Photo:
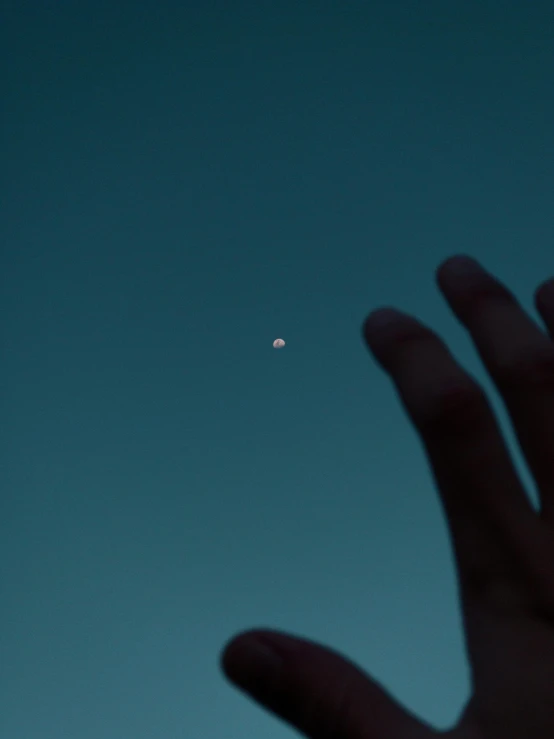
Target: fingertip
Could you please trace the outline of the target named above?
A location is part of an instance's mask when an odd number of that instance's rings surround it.
[[[294,643],[294,640],[286,635],[268,628],[259,627],[245,630],[238,633],[231,637],[224,645],[219,655],[221,668],[227,673],[230,663],[235,662],[235,658],[246,648],[250,649],[253,645],[260,645],[265,648],[274,651],[283,651]]]
[[[483,273],[483,269],[478,261],[473,257],[468,254],[462,253],[458,253],[450,256],[441,262],[437,267],[435,271],[435,279],[441,289],[442,289],[446,281],[461,279],[478,275]]]
[[[401,311],[391,306],[384,306],[374,310],[365,318],[362,328],[364,340],[369,344],[375,333],[383,329],[396,324],[402,320],[405,316]]]

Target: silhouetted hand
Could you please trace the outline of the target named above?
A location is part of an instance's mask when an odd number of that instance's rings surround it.
[[[550,339],[522,309],[511,293],[469,257],[456,256],[443,263],[437,271],[438,284],[455,314],[469,331],[483,361],[504,400],[540,497],[540,513],[533,511],[482,388],[458,365],[441,339],[415,319],[403,313],[381,325],[382,310],[371,313],[364,325],[364,336],[379,363],[389,373],[426,449],[446,515],[454,551],[472,685],[471,696],[455,728],[440,733],[408,712],[360,669],[331,649],[270,630],[252,630],[236,636],[225,648],[221,662],[226,676],[271,711],[312,739],[426,739],[441,736],[450,739],[554,739],[554,279],[544,283],[535,293],[535,304],[547,327]],[[265,672],[262,655],[270,656],[275,650],[275,673]],[[257,655],[252,646],[257,643],[268,648]]]

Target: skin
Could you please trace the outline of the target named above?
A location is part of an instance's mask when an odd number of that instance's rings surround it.
[[[455,255],[440,265],[436,275],[439,287],[457,318],[466,327],[506,406],[540,498],[540,511],[535,512],[520,480],[483,389],[459,366],[441,338],[414,318],[401,313],[391,324],[379,326],[373,321],[382,311],[371,313],[363,327],[364,338],[379,364],[390,375],[407,413],[418,432],[431,465],[451,537],[472,683],[470,698],[453,729],[438,731],[406,710],[372,678],[336,651],[315,643],[267,629],[248,630],[231,639],[222,653],[222,668],[228,679],[258,702],[311,739],[544,739],[554,738],[554,278],[545,282],[535,291],[535,303],[547,332],[528,316],[505,286],[470,258]],[[268,673],[251,645],[258,642],[276,650],[282,656],[274,674]]]

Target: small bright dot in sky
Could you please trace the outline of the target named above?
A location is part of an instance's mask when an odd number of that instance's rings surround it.
[[[279,338],[277,338],[273,343],[273,347],[277,349],[285,346],[285,342],[283,339]]]

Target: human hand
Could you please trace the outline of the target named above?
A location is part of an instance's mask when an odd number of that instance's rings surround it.
[[[503,398],[539,493],[540,511],[535,513],[523,488],[483,389],[459,366],[440,338],[414,318],[401,313],[391,324],[377,325],[380,312],[371,313],[364,325],[364,335],[379,364],[390,374],[405,408],[421,437],[441,498],[453,545],[472,686],[471,696],[454,728],[439,732],[410,713],[354,664],[329,648],[271,630],[259,629],[243,632],[228,643],[221,658],[225,675],[260,703],[311,739],[507,739],[554,739],[554,279],[542,284],[535,294],[535,304],[547,328],[549,338],[521,308],[512,294],[473,260],[453,256],[437,269],[437,283],[457,317],[468,329],[482,359]],[[275,673],[266,672],[261,658],[250,645],[257,643],[280,654]]]

